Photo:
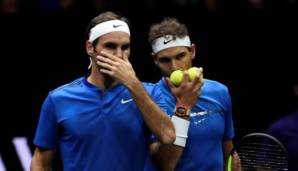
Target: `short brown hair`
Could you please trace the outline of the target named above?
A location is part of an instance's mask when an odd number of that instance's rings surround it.
[[[160,37],[167,35],[172,35],[172,36],[181,38],[188,35],[188,30],[185,24],[180,23],[177,19],[173,18],[165,18],[164,20],[159,23],[154,24],[150,27],[149,36],[148,34],[149,38],[148,39],[150,44],[152,44],[154,40]]]

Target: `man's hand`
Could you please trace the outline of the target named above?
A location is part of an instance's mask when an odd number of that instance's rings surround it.
[[[100,66],[100,72],[101,72],[110,76],[116,80],[127,86],[137,79],[136,76],[135,71],[134,71],[132,66],[128,59],[128,56],[125,54],[123,54],[123,59],[106,52],[102,51],[101,50],[101,55],[100,55],[96,57],[98,61],[97,60],[97,65]]]
[[[232,156],[232,171],[241,171],[241,163],[240,158],[237,152],[235,151]]]
[[[188,109],[190,109],[196,104],[198,97],[200,94],[200,90],[203,84],[203,79],[200,79],[202,73],[202,69],[201,67],[198,71],[197,75],[195,77],[192,81],[189,81],[189,75],[187,71],[184,71],[183,80],[181,84],[177,87],[173,85],[169,79],[170,78],[166,78],[166,81],[173,95],[175,96],[176,100],[176,106],[178,105],[183,106]]]

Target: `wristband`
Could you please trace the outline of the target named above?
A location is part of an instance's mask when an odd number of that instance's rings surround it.
[[[171,120],[174,125],[176,134],[176,138],[174,142],[174,144],[182,147],[185,147],[187,136],[190,122],[186,120],[181,118],[174,115],[175,116],[172,116]]]

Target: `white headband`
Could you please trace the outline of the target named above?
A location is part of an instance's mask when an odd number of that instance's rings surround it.
[[[130,31],[128,25],[124,21],[118,20],[110,20],[99,24],[95,26],[91,29],[89,37],[89,41],[92,42],[101,36],[108,33],[113,32],[119,31],[127,33],[130,37]]]
[[[165,36],[157,38],[152,44],[152,49],[155,54],[164,49],[170,48],[171,47],[182,46],[191,47],[191,44],[189,36],[186,36],[182,38],[176,37],[178,36],[174,37],[173,35],[165,35]]]

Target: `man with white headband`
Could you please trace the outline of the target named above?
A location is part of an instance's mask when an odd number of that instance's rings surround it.
[[[202,73],[202,68],[199,68],[194,80],[190,81],[187,70],[192,67],[192,61],[196,55],[196,46],[191,43],[187,27],[174,18],[168,18],[160,22],[151,26],[149,33],[149,41],[153,50],[152,54],[155,63],[162,73],[163,77],[160,81],[155,84],[161,88],[167,103],[167,112],[172,118],[176,131],[176,141],[171,145],[165,145],[156,140],[152,139],[151,150],[152,157],[147,162],[145,170],[150,171],[160,170],[165,171],[198,171],[202,170],[215,171],[219,171],[224,169],[224,156],[227,157],[233,147],[232,139],[234,135],[231,107],[231,100],[227,87],[219,82],[200,78]],[[183,80],[179,87],[176,87],[169,81],[169,77],[172,72],[179,69],[184,71]],[[179,89],[183,89],[189,93],[188,89],[192,89],[185,99],[177,99]]]
[[[31,168],[32,171],[51,170],[51,162],[54,156],[55,150],[59,146],[64,171],[96,171],[100,170],[111,171],[142,171],[149,153],[148,143],[151,131],[164,144],[171,144],[175,139],[175,129],[170,119],[160,107],[165,107],[161,92],[157,85],[146,83],[141,83],[137,77],[128,59],[130,52],[130,32],[126,20],[112,12],[105,12],[92,19],[87,29],[88,35],[86,43],[86,50],[92,62],[90,75],[79,78],[72,82],[58,88],[50,92],[45,100],[41,110],[41,114],[34,141],[36,147],[32,161]]]

